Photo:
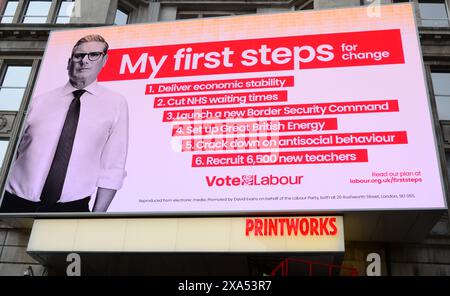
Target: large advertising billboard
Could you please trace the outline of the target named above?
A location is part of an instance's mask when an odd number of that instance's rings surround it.
[[[98,212],[146,214],[303,212],[337,210],[436,209],[445,207],[439,163],[413,8],[410,4],[380,6],[379,14],[371,15],[365,7],[218,18],[82,29],[52,32],[44,56],[17,152],[9,173],[1,208],[3,212],[26,213],[73,212]]]

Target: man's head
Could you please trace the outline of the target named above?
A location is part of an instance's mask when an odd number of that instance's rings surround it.
[[[68,69],[69,79],[72,85],[77,88],[84,88],[96,80],[98,75],[105,64],[107,60],[107,52],[109,45],[101,35],[89,35],[80,39],[73,48],[71,57],[68,62],[67,71]]]

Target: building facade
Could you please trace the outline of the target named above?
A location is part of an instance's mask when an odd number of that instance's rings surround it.
[[[120,25],[249,14],[264,14],[299,10],[322,9],[356,6],[365,6],[369,9],[376,9],[376,5],[403,2],[414,2],[425,68],[437,134],[439,150],[448,193],[449,178],[447,171],[450,167],[450,0],[413,0],[409,1],[389,0],[370,1],[362,0],[256,0],[252,1],[166,0],[20,0],[16,1],[0,0],[0,158],[1,162],[0,187],[3,191],[6,178],[14,153],[44,52],[50,31],[60,29]],[[360,213],[344,214],[345,236],[345,253],[339,262],[346,267],[356,268],[358,275],[366,275],[367,255],[375,252],[380,255],[382,266],[382,275],[450,275],[450,232],[448,212],[442,211],[427,213],[418,211],[405,213]],[[0,275],[41,275],[64,274],[64,268],[46,264],[45,256],[30,256],[27,252],[31,227],[30,220],[7,220],[0,222]],[[160,270],[162,274],[241,274],[263,275],[272,269],[261,265],[273,266],[285,259],[280,257],[259,259],[255,256],[244,256],[234,261],[220,256],[210,257],[185,258],[181,257],[167,259],[175,266],[180,259],[190,265],[210,260],[220,267],[225,261],[231,261],[221,271],[211,268],[186,270],[166,269]],[[133,273],[158,274],[158,270],[135,269],[120,269],[119,265],[129,265],[136,261],[144,260],[150,264],[156,260],[153,256],[141,256],[134,254],[133,258],[117,259],[103,270],[92,270],[91,274],[102,272],[109,274],[125,273],[129,270]],[[112,258],[92,255],[89,260],[106,262]],[[400,220],[408,220],[403,224],[396,224]],[[362,223],[368,227],[354,227]]]

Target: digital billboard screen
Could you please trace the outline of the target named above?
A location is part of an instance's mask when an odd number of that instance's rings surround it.
[[[409,4],[381,6],[377,16],[370,15],[365,7],[218,18],[56,31],[51,33],[36,83],[20,141],[7,179],[1,212],[17,213],[84,212],[140,214],[305,212],[337,210],[436,209],[445,207],[440,169],[413,7]]]

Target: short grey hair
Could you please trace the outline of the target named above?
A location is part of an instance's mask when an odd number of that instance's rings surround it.
[[[91,42],[100,42],[104,43],[104,47],[103,52],[105,54],[107,54],[107,50],[108,52],[109,45],[106,41],[101,35],[96,34],[92,34],[83,37],[77,41],[77,42],[74,46],[72,52],[76,49],[75,48],[79,46],[84,43]]]

